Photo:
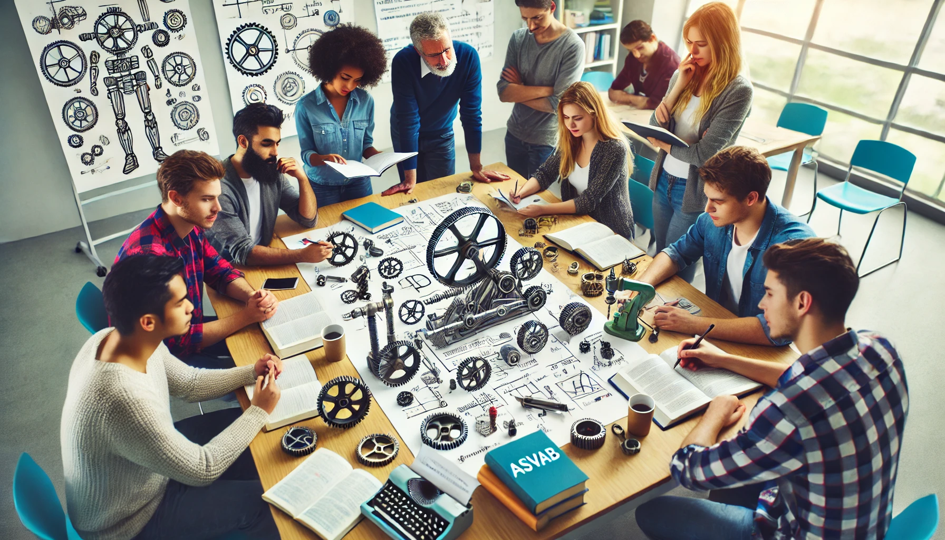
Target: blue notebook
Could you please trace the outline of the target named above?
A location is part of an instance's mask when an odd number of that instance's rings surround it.
[[[402,222],[404,218],[400,215],[374,202],[369,202],[346,211],[342,213],[342,217],[354,223],[367,230],[373,234]]]

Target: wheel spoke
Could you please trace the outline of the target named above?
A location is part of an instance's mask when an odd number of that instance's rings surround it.
[[[500,239],[501,238],[497,237],[495,238],[481,243],[477,243],[480,248],[485,247],[487,247],[495,245],[499,243]]]
[[[435,251],[434,258],[438,258],[444,256],[457,253],[459,248],[458,244],[457,246],[453,246],[442,250]]]
[[[449,280],[452,280],[461,267],[465,260],[462,256],[457,256],[450,270],[445,277]]]
[[[487,218],[487,214],[479,214],[477,223],[468,238],[473,239],[477,239],[485,223]]]
[[[461,244],[468,239],[460,233],[455,223],[449,226],[449,230],[452,232],[459,242]]]

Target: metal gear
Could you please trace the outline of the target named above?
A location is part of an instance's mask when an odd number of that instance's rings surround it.
[[[606,341],[600,341],[600,351],[601,357],[606,360],[610,360],[614,357],[615,353],[610,342]]]
[[[395,437],[387,434],[372,434],[363,438],[359,443],[356,451],[356,455],[358,462],[365,466],[374,467],[378,467],[386,465],[395,459],[399,451],[399,443]]]
[[[97,108],[93,102],[86,98],[82,97],[76,97],[67,101],[64,105],[62,115],[65,122],[74,132],[84,132],[94,127],[98,119],[98,113]]]
[[[165,13],[163,20],[165,27],[171,32],[177,33],[183,30],[187,23],[186,15],[180,10],[176,9],[171,9]]]
[[[531,320],[525,322],[519,330],[517,338],[517,343],[522,350],[530,354],[535,354],[542,350],[546,344],[549,337],[549,332],[547,327],[542,322]]]
[[[372,373],[386,385],[390,387],[399,387],[410,381],[418,371],[421,365],[420,354],[410,341],[395,341],[388,344],[379,351],[377,358],[372,359],[369,363]]]
[[[521,352],[512,345],[505,345],[500,348],[500,357],[511,367],[518,365],[521,360]]]
[[[402,407],[406,407],[412,404],[414,400],[414,397],[412,393],[407,391],[403,391],[398,394],[397,399],[397,403]]]
[[[195,62],[191,56],[182,52],[175,52],[166,56],[162,63],[162,73],[165,79],[170,84],[177,87],[183,87],[189,84],[195,78],[196,72],[196,66]]]
[[[323,386],[317,398],[317,407],[319,415],[328,426],[345,429],[353,427],[366,417],[370,409],[371,393],[367,386],[358,378],[347,376],[342,376],[331,380]]]
[[[579,347],[579,351],[582,353],[587,353],[591,351],[591,346],[590,342],[586,339],[585,339],[580,342]]]
[[[523,247],[515,252],[510,261],[510,267],[513,274],[520,280],[529,280],[538,275],[542,268],[543,264],[543,258],[540,252],[534,248]]]
[[[182,130],[189,130],[196,126],[199,121],[199,112],[197,108],[193,103],[186,101],[181,101],[174,106],[170,114],[171,119],[176,127]]]
[[[57,86],[64,87],[72,86],[80,82],[84,76],[87,69],[87,60],[85,54],[78,45],[69,41],[61,40],[50,43],[44,47],[39,60],[39,66],[42,74],[48,81]]]
[[[377,270],[380,276],[385,279],[393,279],[399,276],[403,271],[404,266],[402,261],[395,257],[387,257],[379,262]]]
[[[278,54],[277,42],[273,33],[267,28],[255,22],[251,22],[239,26],[231,34],[227,40],[225,50],[227,58],[231,65],[241,73],[248,76],[259,76],[267,72],[275,65]]]
[[[494,280],[499,291],[505,294],[511,293],[517,285],[516,280],[512,273],[504,272],[498,272]]]
[[[347,304],[351,304],[358,300],[358,292],[354,290],[347,290],[341,293],[340,297],[343,302]]]
[[[471,357],[462,361],[457,368],[457,372],[456,379],[459,386],[468,391],[475,391],[485,387],[491,376],[491,366],[488,361],[481,357]]]
[[[81,154],[80,159],[83,165],[89,166],[94,164],[94,157],[91,152],[86,152]]]
[[[100,145],[94,145],[91,147],[91,151],[93,155],[93,156],[98,157],[102,155],[103,155],[104,151],[103,147]]]
[[[440,283],[453,287],[465,286],[482,280],[488,275],[489,270],[496,267],[505,252],[507,239],[503,225],[495,215],[483,208],[469,207],[457,210],[448,216],[434,229],[427,247],[426,261],[429,271]],[[475,268],[457,277],[458,273],[469,259],[474,262]],[[484,234],[488,239],[483,239]]]
[[[159,30],[152,32],[152,42],[158,47],[164,47],[168,45],[170,41],[170,36],[168,32],[164,30]]]
[[[317,442],[317,436],[315,432],[309,428],[300,426],[295,426],[288,429],[283,435],[281,444],[284,451],[290,455],[297,457],[301,457],[310,454],[315,450]]]
[[[74,134],[67,137],[67,143],[70,147],[75,148],[79,148],[83,145],[84,141],[83,136],[76,134]]]
[[[447,412],[439,412],[431,415],[424,419],[420,427],[421,439],[424,444],[438,450],[450,450],[458,447],[467,439],[468,429],[465,423],[458,415]]]
[[[425,314],[425,307],[420,301],[411,299],[403,302],[399,308],[398,313],[398,317],[404,324],[411,325],[420,322]]]
[[[254,84],[246,87],[243,92],[243,101],[246,106],[256,103],[265,103],[267,96],[265,89],[262,85]]]
[[[137,41],[139,29],[128,14],[117,7],[108,7],[106,12],[99,16],[93,25],[93,32],[80,34],[80,39],[84,41],[94,39],[102,49],[115,55],[126,52],[132,49]]]
[[[603,446],[607,432],[605,426],[600,422],[594,419],[586,418],[576,421],[571,428],[571,443],[579,448],[586,450],[596,450]]]
[[[604,280],[605,278],[603,274],[594,272],[588,272],[582,275],[581,284],[582,293],[587,297],[594,297],[602,295],[604,290]]]
[[[528,305],[529,310],[536,311],[540,309],[545,305],[547,298],[547,293],[541,286],[532,286],[525,290],[523,295]]]
[[[307,29],[300,32],[296,37],[290,50],[293,60],[298,68],[312,75],[314,75],[311,71],[309,64],[309,49],[314,42],[322,35],[323,31],[315,29]]]
[[[574,336],[586,330],[590,323],[592,318],[592,312],[588,306],[580,302],[571,302],[564,307],[559,317],[559,324],[569,335]]]
[[[333,249],[332,254],[328,261],[332,266],[340,267],[350,263],[356,256],[358,249],[358,242],[351,234],[343,232],[335,232],[328,236],[327,241],[333,245]]]

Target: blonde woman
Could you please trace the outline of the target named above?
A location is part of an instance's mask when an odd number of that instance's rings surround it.
[[[518,203],[522,198],[546,189],[560,177],[562,202],[546,205],[529,205],[520,210],[521,214],[531,217],[549,214],[586,214],[609,227],[616,233],[629,239],[634,238],[633,218],[627,185],[629,174],[630,150],[618,124],[609,113],[595,88],[587,82],[575,82],[561,96],[557,107],[558,139],[556,151],[541,165],[533,176],[512,195],[513,202]]]
[[[698,173],[698,168],[719,151],[733,144],[750,109],[752,101],[752,88],[747,78],[738,74],[742,69],[738,21],[730,7],[719,1],[700,6],[684,24],[683,33],[689,54],[683,61],[669,83],[670,90],[655,110],[650,123],[668,129],[687,142],[690,147],[672,146],[651,138],[650,142],[660,149],[648,185],[655,193],[653,202],[654,232],[657,250],[661,251],[684,235],[704,210],[707,200],[703,192],[703,182]],[[695,267],[691,266],[679,276],[691,281]]]

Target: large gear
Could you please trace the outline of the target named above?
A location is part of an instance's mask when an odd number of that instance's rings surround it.
[[[343,232],[334,232],[328,236],[327,241],[333,245],[333,249],[332,254],[328,261],[332,266],[340,267],[349,263],[354,259],[357,254],[358,248],[357,240],[351,234]]]
[[[162,63],[162,74],[169,84],[178,87],[182,87],[187,85],[195,78],[196,72],[196,66],[195,62],[191,56],[182,52],[173,52],[165,57]]]
[[[317,442],[317,436],[315,432],[309,428],[300,426],[289,427],[282,438],[282,449],[287,453],[295,457],[301,457],[310,454],[315,450]]]
[[[532,286],[524,291],[523,295],[528,305],[528,309],[533,312],[539,310],[545,305],[547,298],[547,293],[541,286]]]
[[[322,31],[314,29],[307,29],[300,32],[295,39],[290,50],[293,60],[298,67],[311,75],[315,75],[311,71],[309,64],[309,49],[314,42],[322,35]]]
[[[80,39],[85,41],[94,39],[103,50],[116,55],[131,50],[137,42],[139,28],[127,14],[118,7],[108,7],[106,12],[99,16],[93,26],[93,32],[80,34]]]
[[[588,306],[580,302],[571,302],[564,307],[559,317],[559,324],[569,335],[574,336],[586,330],[590,323],[592,318],[592,312]]]
[[[491,366],[488,361],[481,357],[471,357],[462,361],[457,368],[456,380],[459,386],[465,390],[472,392],[483,388],[487,383],[491,376]]]
[[[255,22],[250,22],[237,27],[231,34],[227,40],[225,50],[227,58],[231,65],[241,73],[248,76],[259,76],[267,72],[275,65],[278,54],[277,42],[273,33],[267,28]]]
[[[199,112],[197,108],[193,103],[186,101],[181,101],[174,106],[170,114],[171,119],[176,127],[182,130],[189,130],[196,126],[199,121]]]
[[[72,86],[80,82],[86,73],[87,61],[85,54],[77,44],[69,41],[62,40],[50,43],[44,48],[40,56],[39,65],[42,74],[48,81],[57,86],[64,87]]]
[[[453,287],[459,287],[478,282],[489,275],[489,270],[497,266],[505,251],[507,240],[504,227],[496,216],[484,208],[468,207],[457,210],[448,216],[434,229],[427,247],[426,261],[429,271],[440,283]],[[467,261],[474,262],[474,270],[458,275]]]
[[[432,414],[424,419],[420,427],[421,439],[424,444],[438,450],[450,450],[458,447],[467,439],[468,429],[465,423],[458,415],[447,412],[440,412]]]
[[[65,122],[73,131],[81,133],[89,130],[97,124],[98,116],[97,108],[93,102],[86,98],[82,97],[76,97],[67,101],[63,108],[62,115]]]
[[[165,27],[171,32],[177,33],[183,30],[187,23],[186,15],[180,10],[176,9],[171,9],[165,13],[163,20]]]
[[[543,258],[540,252],[534,248],[523,247],[515,252],[510,261],[510,267],[513,274],[520,280],[529,280],[538,275],[542,268],[543,264]]]
[[[388,257],[381,260],[378,265],[377,271],[380,276],[385,279],[393,279],[399,276],[403,271],[404,266],[402,261],[395,257]]]
[[[603,446],[605,441],[607,432],[605,426],[600,422],[594,419],[587,418],[576,421],[571,428],[571,443],[579,448],[586,450],[596,450]]]
[[[398,317],[404,324],[411,325],[415,324],[421,321],[425,313],[425,307],[420,301],[411,299],[403,302],[398,309]]]
[[[246,106],[256,103],[265,103],[267,96],[265,89],[262,85],[257,84],[253,84],[246,87],[243,92],[243,101]]]
[[[299,101],[304,95],[305,91],[305,83],[301,76],[296,73],[291,71],[287,71],[277,76],[273,85],[273,92],[278,100],[288,105],[292,105]]]
[[[363,438],[359,443],[356,452],[356,457],[359,463],[366,466],[373,467],[378,467],[386,465],[395,459],[399,451],[399,443],[396,438],[391,435],[385,434],[372,434]]]
[[[369,364],[373,374],[389,387],[399,387],[409,382],[418,371],[421,365],[420,354],[410,341],[395,341],[388,344],[379,351],[378,358],[370,360]]]
[[[331,380],[323,386],[317,398],[317,407],[319,415],[328,426],[338,428],[347,429],[356,425],[367,416],[370,408],[371,396],[369,388],[358,378],[347,376],[342,376]]]
[[[539,321],[529,320],[524,323],[518,332],[517,339],[517,343],[522,350],[530,354],[535,354],[542,350],[546,344],[549,337],[549,332],[547,327]]]

